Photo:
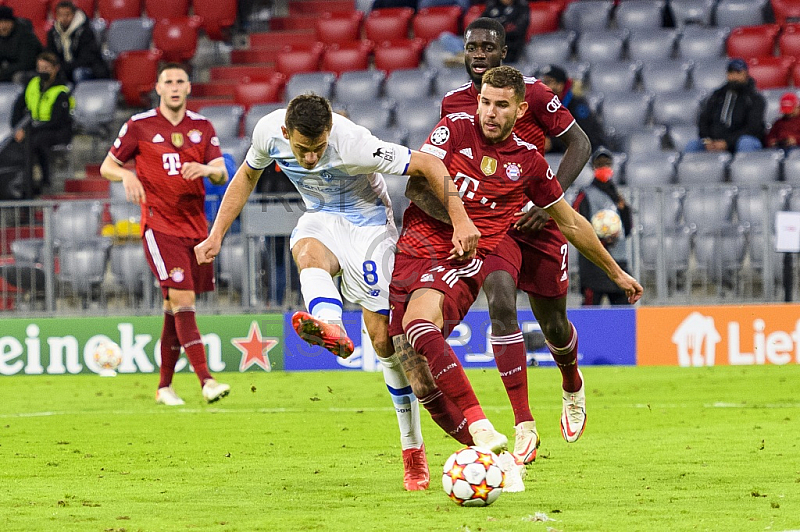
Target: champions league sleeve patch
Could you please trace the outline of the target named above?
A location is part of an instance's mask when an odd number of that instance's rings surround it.
[[[449,138],[450,134],[450,129],[446,126],[439,126],[432,132],[430,137],[431,143],[438,146],[443,144],[447,142]]]

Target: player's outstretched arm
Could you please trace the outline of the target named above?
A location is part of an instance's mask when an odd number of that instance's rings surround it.
[[[546,208],[549,215],[555,220],[564,236],[586,257],[603,270],[618,286],[624,290],[628,298],[629,303],[633,304],[641,298],[643,291],[642,286],[631,276],[623,270],[603,246],[597,237],[590,223],[570,206],[562,197],[558,202]]]
[[[143,186],[135,173],[125,168],[115,159],[110,154],[106,156],[100,168],[100,172],[102,176],[110,181],[117,182],[122,181],[125,190],[127,201],[137,204],[145,203],[146,198]]]
[[[421,176],[411,176],[408,181],[405,192],[406,197],[410,200],[425,213],[437,220],[452,226],[451,221],[444,206],[436,197],[432,192],[431,188],[427,181]]]
[[[468,216],[449,172],[443,162],[438,158],[428,154],[416,151],[412,151],[408,172],[410,176],[422,175],[430,186],[434,195],[445,207],[453,226],[453,258],[460,257],[471,258],[476,252],[480,233]]]
[[[208,237],[194,248],[198,264],[210,263],[219,253],[223,238],[235,219],[241,212],[263,171],[251,168],[245,161],[238,169],[224,195],[218,212]]]

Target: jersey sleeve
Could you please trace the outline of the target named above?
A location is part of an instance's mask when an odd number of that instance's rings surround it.
[[[337,135],[339,144],[337,148],[347,171],[351,175],[382,173],[396,175],[404,175],[408,173],[411,156],[411,150],[407,147],[384,141],[372,135],[368,129],[357,125],[342,117],[336,124],[339,129]]]
[[[575,121],[574,117],[561,102],[557,95],[554,94],[550,88],[540,81],[536,81],[526,93],[526,99],[529,105],[529,112],[531,112],[540,126],[547,136],[556,137],[564,133]]]
[[[277,134],[282,135],[282,132],[280,128],[283,123],[284,114],[279,110],[269,114],[261,118],[256,125],[253,132],[251,145],[244,160],[253,169],[262,170],[274,162],[270,154],[270,150],[273,136]]]
[[[206,138],[209,138],[205,151],[204,163],[209,163],[215,160],[223,157],[219,139],[211,122],[207,120],[207,125]]]
[[[460,115],[448,115],[440,120],[428,137],[419,151],[433,155],[443,161],[447,167],[450,163],[454,149],[462,136],[460,132],[459,125],[452,117]],[[464,121],[470,123],[466,120]]]
[[[137,128],[134,120],[128,120],[121,128],[117,137],[110,148],[109,153],[118,163],[123,164],[130,160],[136,155],[138,150]]]
[[[544,158],[538,152],[534,152],[532,159],[532,166],[525,193],[532,202],[537,206],[543,208],[547,208],[560,200],[564,195],[560,184],[556,178],[555,173]]]

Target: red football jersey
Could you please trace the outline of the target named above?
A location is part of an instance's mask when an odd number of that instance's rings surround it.
[[[135,156],[135,171],[145,190],[146,202],[142,204],[142,231],[147,227],[166,234],[192,238],[206,238],[208,230],[204,209],[205,189],[202,179],[186,180],[181,176],[180,169],[183,163],[191,161],[206,164],[222,157],[219,141],[211,123],[203,116],[188,110],[183,120],[177,125],[173,125],[156,108],[133,116],[122,127],[109,153],[121,165]]]
[[[525,77],[526,91],[525,100],[528,104],[528,109],[522,117],[518,119],[513,131],[523,140],[534,145],[543,153],[545,136],[557,137],[569,128],[575,121],[571,114],[561,103],[558,97],[542,82],[534,77]],[[464,112],[475,115],[477,111],[477,100],[478,92],[472,82],[447,93],[443,98],[441,106],[441,117],[454,113]]]
[[[548,164],[535,146],[522,140],[513,133],[505,140],[496,144],[486,143],[477,120],[469,113],[457,113],[443,117],[420,150],[442,159],[454,181],[468,215],[481,233],[478,252],[482,256],[492,251],[504,236],[513,220],[513,215],[530,199],[538,205],[549,206],[564,196],[561,188]],[[445,258],[452,248],[452,227],[433,219],[412,203],[404,213],[403,232],[398,242],[398,251],[414,256]]]

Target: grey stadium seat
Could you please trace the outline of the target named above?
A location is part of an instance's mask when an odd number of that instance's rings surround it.
[[[562,26],[567,29],[582,32],[589,30],[601,30],[607,27],[614,4],[613,0],[598,0],[590,1],[572,2],[567,6],[562,15]]]
[[[697,90],[675,90],[677,91],[659,93],[654,96],[653,111],[653,121],[658,124],[670,125],[692,125],[697,123],[697,119],[705,93]]]
[[[650,114],[651,104],[651,96],[647,93],[623,92],[605,94],[602,106],[603,122],[608,132],[616,136],[621,136],[642,128],[646,125]]]
[[[204,116],[211,122],[218,137],[222,143],[229,139],[238,137],[242,118],[244,114],[244,106],[233,104],[226,105],[221,105],[206,106],[198,109],[199,113]]]
[[[152,283],[153,277],[151,272],[141,245],[142,244],[133,244],[113,245],[110,250],[110,264],[111,272],[119,285],[127,292],[136,295],[143,295],[146,283]]]
[[[705,188],[701,185],[688,189],[682,203],[683,222],[688,226],[694,226],[700,232],[716,231],[722,228],[731,227],[734,210],[734,201],[737,187],[717,187]]]
[[[773,227],[776,213],[786,209],[788,205],[788,200],[791,195],[791,188],[783,188],[775,193],[772,189],[752,188],[754,187],[740,189],[736,198],[736,207],[737,219],[740,224],[746,224],[752,227]]]
[[[663,18],[666,0],[628,0],[619,4],[614,14],[614,18],[618,27],[633,30],[649,30],[660,28],[663,23]]]
[[[639,74],[643,89],[654,93],[658,93],[682,90],[686,89],[689,85],[690,75],[694,63],[690,60],[678,59],[680,60],[645,61]]]
[[[653,151],[648,153],[644,152],[630,155],[625,167],[625,180],[627,185],[632,187],[647,186],[664,186],[674,183],[676,172],[676,164],[679,157],[677,153],[673,152],[659,151]]]
[[[252,136],[253,130],[260,119],[276,110],[285,108],[285,104],[281,103],[271,103],[269,104],[258,104],[251,106],[249,110],[246,113],[244,119],[244,134],[247,136]]]
[[[677,51],[677,57],[696,60],[717,58],[724,57],[726,53],[726,43],[728,32],[727,28],[720,28],[689,26],[684,29],[678,42]]]
[[[390,73],[385,82],[384,93],[387,98],[391,98],[398,101],[403,100],[424,97],[430,97],[432,94],[435,71],[422,68],[416,69],[406,69],[396,70]],[[444,95],[437,95],[440,97]]]
[[[312,92],[320,96],[330,99],[333,97],[334,86],[336,79],[336,75],[331,72],[308,72],[295,74],[287,82],[284,94],[284,101],[288,102],[294,97],[308,92]]]
[[[785,181],[794,185],[800,184],[800,150],[792,150],[787,156],[783,164],[783,172]],[[798,196],[797,192],[793,197],[794,201],[794,196]]]
[[[716,4],[715,17],[716,25],[720,27],[732,27],[755,25],[760,25],[766,22],[765,17],[765,11],[767,8],[768,0],[721,0]]]
[[[242,266],[245,262],[245,256],[244,241],[241,235],[231,235],[223,241],[218,258],[218,275],[221,280],[226,282],[231,289],[238,291],[242,291],[244,284],[244,269]]]
[[[659,60],[664,60],[672,58],[675,52],[677,37],[677,32],[673,29],[652,29],[648,30],[639,30],[632,32],[628,39],[628,57],[632,60],[650,61]],[[631,2],[625,2],[620,7],[626,5]]]
[[[571,60],[575,41],[578,34],[574,31],[558,31],[550,33],[532,35],[531,38],[525,46],[525,57],[529,60],[541,65],[554,64],[562,64]]]
[[[711,184],[724,182],[726,175],[727,167],[732,157],[730,153],[726,152],[719,153],[707,152],[698,152],[696,153],[685,153],[678,164],[677,171],[677,182],[681,184]]]
[[[113,224],[123,220],[132,220],[138,223],[141,217],[141,210],[140,206],[129,202],[119,203],[116,202],[109,205],[109,210]]]
[[[602,61],[617,61],[622,59],[628,34],[627,30],[620,31],[588,31],[581,33],[576,42],[576,54],[581,61],[587,61],[592,63]],[[569,5],[581,4],[585,2],[577,2]]]
[[[72,94],[75,101],[73,116],[78,127],[87,133],[108,135],[110,126],[115,119],[118,98],[121,88],[121,82],[114,80],[87,80],[76,85]]]
[[[613,92],[633,91],[638,79],[638,73],[641,66],[638,62],[616,61],[612,62],[599,62],[593,63],[590,78],[590,83],[592,91],[598,91],[606,93]]]
[[[71,202],[67,201],[60,204],[53,214],[52,223],[54,241],[57,245],[97,238],[100,232],[102,208],[99,202],[88,203],[75,201]]]
[[[733,158],[730,167],[730,181],[733,183],[747,185],[768,184],[777,182],[780,179],[781,167],[784,155],[782,150],[762,150],[764,151],[744,152],[737,153]]]
[[[24,89],[21,85],[9,82],[0,83],[0,113],[9,120],[11,116],[15,102]]]
[[[106,47],[104,55],[108,59],[115,59],[122,51],[148,50],[151,45],[153,29],[155,22],[153,19],[137,17],[113,20],[109,25],[106,37]]]
[[[664,261],[669,272],[674,272],[688,268],[691,251],[691,233],[687,231],[674,231],[665,234],[663,238],[663,251],[661,251],[659,242],[658,235],[654,234],[643,235],[641,241],[641,250],[640,254],[643,269],[648,270],[655,270],[659,253],[663,253]]]
[[[674,231],[680,227],[679,219],[682,208],[682,196],[680,192],[666,189],[657,193],[644,189],[638,196],[638,200],[634,205],[634,222],[644,234],[656,233],[662,228],[667,231]]]
[[[673,125],[669,127],[669,132],[668,137],[671,142],[673,148],[681,152],[682,152],[689,141],[699,138],[698,128],[696,124],[685,124],[683,125]]]
[[[107,238],[96,238],[89,240],[68,242],[59,247],[59,257],[60,271],[58,275],[59,282],[70,284],[75,292],[83,296],[89,295],[94,288],[99,286],[105,274],[111,241]]]
[[[444,68],[437,71],[435,79],[435,95],[443,96],[450,91],[472,82],[466,72],[464,66],[456,68]]]
[[[365,102],[372,102],[380,98],[385,76],[383,72],[379,70],[374,70],[370,71],[351,71],[343,72],[336,83],[336,102],[346,105]]]
[[[705,27],[711,25],[714,6],[718,0],[670,0],[669,4],[669,8],[676,26],[678,27],[698,25],[696,27]]]
[[[378,127],[370,130],[373,135],[378,138],[385,141],[407,146],[409,131],[403,128],[391,127]]]
[[[740,268],[746,252],[746,238],[744,234],[731,231],[720,234],[700,234],[695,237],[695,257],[699,268],[706,271],[706,275],[713,281],[727,279]]]
[[[348,109],[348,113],[350,120],[370,130],[389,126],[391,121],[391,109],[388,101],[376,104],[370,105],[352,106]]]
[[[398,102],[395,112],[395,121],[396,125],[409,130],[410,135],[415,135],[422,130],[426,135],[430,133],[439,120],[440,112],[440,100],[430,98]]]
[[[230,138],[222,142],[220,147],[223,153],[231,155],[233,158],[237,167],[241,165],[244,161],[248,150],[251,144],[251,138],[247,136],[241,137]],[[228,176],[231,178],[234,176]]]
[[[658,152],[662,150],[664,137],[666,134],[667,128],[661,124],[630,132],[626,137],[624,147],[626,152],[629,156],[639,154]]]

